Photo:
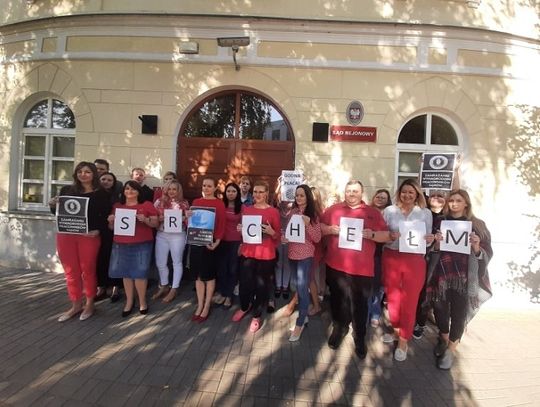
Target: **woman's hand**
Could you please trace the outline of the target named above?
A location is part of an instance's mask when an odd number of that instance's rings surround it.
[[[136,219],[140,222],[145,223],[146,217],[144,214],[140,213],[139,212],[136,216]]]
[[[264,234],[269,234],[267,235],[273,236],[275,235],[275,231],[272,227],[268,221],[267,224],[262,224],[262,230]]]
[[[112,214],[108,216],[107,219],[108,223],[112,223],[110,224],[114,223],[115,219],[115,215],[113,214]]]
[[[305,226],[308,226],[309,225],[311,221],[309,217],[305,215],[302,215],[302,218],[305,224]]]
[[[470,240],[471,247],[474,253],[474,254],[478,255],[479,254],[481,250],[480,245],[481,240],[479,236],[473,231],[474,232],[471,232],[469,240]]]
[[[190,218],[193,214],[193,211],[189,209],[185,211],[185,214],[186,218]]]
[[[93,230],[89,231],[86,235],[86,236],[91,237],[99,237],[100,233],[99,230]]]
[[[50,207],[53,207],[57,205],[59,198],[60,197],[56,196],[50,199],[48,203]]]
[[[217,240],[212,243],[207,245],[206,246],[207,249],[212,251],[215,250],[220,243],[220,240]]]
[[[432,244],[435,239],[435,235],[433,234],[426,234],[425,237],[424,237],[427,243],[428,244]]]
[[[241,232],[242,230],[242,225],[243,224],[239,223],[236,228],[237,232]]]

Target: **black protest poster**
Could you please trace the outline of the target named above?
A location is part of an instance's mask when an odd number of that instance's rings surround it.
[[[88,209],[89,197],[63,196],[59,196],[56,213],[57,231],[61,233],[84,234],[88,233]]]
[[[452,185],[456,160],[456,153],[425,153],[423,155],[421,173],[421,188],[429,190],[446,190],[450,191],[452,189]]]

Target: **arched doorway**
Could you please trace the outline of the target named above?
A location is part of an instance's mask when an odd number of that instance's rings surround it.
[[[276,105],[267,98],[259,94],[243,90],[228,90],[210,96],[202,101],[189,112],[180,130],[177,149],[177,173],[184,188],[185,196],[189,199],[199,196],[203,176],[215,177],[221,185],[231,181],[239,182],[241,175],[248,175],[253,179],[263,179],[269,182],[272,188],[283,169],[294,169],[294,140],[291,127],[286,118]]]

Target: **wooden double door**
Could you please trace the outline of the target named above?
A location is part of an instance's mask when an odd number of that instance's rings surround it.
[[[227,183],[232,181],[238,183],[242,175],[247,175],[253,180],[262,179],[268,182],[272,192],[282,170],[294,170],[294,141],[249,140],[202,137],[184,137],[180,136],[177,151],[177,172],[179,179],[183,186],[185,197],[190,200],[201,196],[202,179],[207,176],[217,179],[222,191]]]

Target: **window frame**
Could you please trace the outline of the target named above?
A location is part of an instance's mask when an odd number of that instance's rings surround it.
[[[418,179],[420,172],[400,172],[400,153],[419,153],[421,154],[434,152],[453,153],[459,154],[463,148],[463,136],[461,128],[456,121],[447,115],[438,111],[430,110],[417,112],[406,119],[398,131],[396,144],[395,167],[395,179],[396,191],[399,186],[400,178],[409,178]],[[423,115],[426,115],[426,130],[425,138],[426,142],[424,144],[402,143],[399,142],[399,137],[404,127],[409,121]],[[456,133],[457,145],[431,144],[432,132],[432,116],[438,116],[447,121]],[[428,189],[425,193],[429,193]]]
[[[23,114],[20,133],[20,145],[17,190],[17,209],[21,211],[48,212],[49,210],[48,202],[52,197],[51,190],[56,185],[70,185],[73,180],[61,181],[52,179],[53,165],[54,161],[75,162],[75,151],[72,157],[53,156],[54,145],[54,141],[56,137],[72,139],[75,143],[76,129],[76,125],[72,128],[52,128],[53,108],[53,100],[59,101],[69,107],[64,101],[57,97],[50,96],[45,98],[41,98],[30,105]],[[46,127],[24,127],[27,114],[38,104],[43,102],[43,100],[47,100],[47,123]],[[25,178],[24,169],[26,160],[40,160],[44,161],[43,170],[43,180],[30,178]],[[26,144],[28,136],[41,137],[45,138],[45,148],[44,155],[40,156],[30,155],[26,155]],[[31,184],[43,184],[43,202],[24,202],[24,185]]]
[[[232,89],[223,90],[207,95],[195,104],[187,113],[180,129],[179,135],[183,138],[204,138],[220,140],[253,141],[266,141],[273,142],[272,138],[266,139],[259,139],[241,138],[241,99],[242,95],[257,97],[265,100],[271,104],[273,109],[278,112],[285,126],[287,126],[287,133],[289,137],[286,141],[294,141],[294,136],[293,129],[287,117],[283,111],[275,101],[266,95],[258,92],[254,90],[250,90],[242,88],[230,88]],[[222,137],[186,136],[185,133],[189,122],[195,113],[208,101],[227,96],[231,94],[234,98],[235,106],[233,124],[233,137]]]

